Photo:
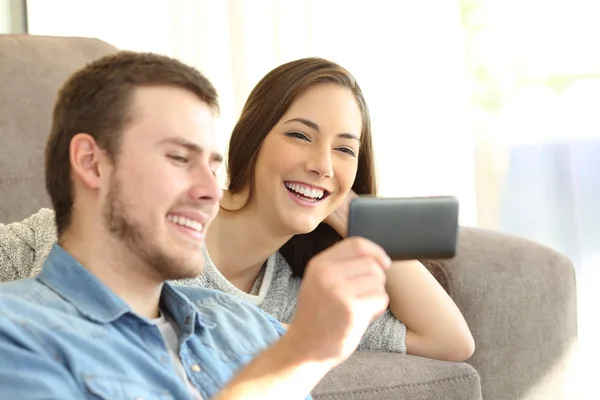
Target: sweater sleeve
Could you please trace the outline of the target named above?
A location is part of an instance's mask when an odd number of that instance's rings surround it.
[[[372,322],[367,329],[359,345],[358,350],[382,351],[387,352],[406,353],[406,326],[394,316],[389,309]]]
[[[0,283],[33,276],[39,272],[56,239],[56,231],[53,211],[49,209],[42,209],[35,214],[20,222],[6,224],[0,224]]]
[[[290,323],[294,315],[301,283],[301,278],[293,277],[290,266],[282,256],[277,253],[275,272],[265,299],[260,307],[281,322]],[[388,310],[372,322],[367,329],[359,345],[358,350],[367,350],[402,353],[406,353],[406,326],[393,315],[390,310]]]

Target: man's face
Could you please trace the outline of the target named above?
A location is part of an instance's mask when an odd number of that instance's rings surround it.
[[[162,86],[140,88],[136,90],[131,107],[132,121],[123,133],[115,163],[107,182],[102,189],[104,222],[110,233],[114,236],[132,253],[151,268],[163,281],[197,276],[203,271],[204,265],[201,249],[206,229],[217,213],[222,191],[215,178],[215,172],[221,163],[221,156],[217,151],[213,123],[213,111],[192,92],[173,87]]]

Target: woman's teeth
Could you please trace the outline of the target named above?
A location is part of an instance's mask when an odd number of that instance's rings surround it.
[[[170,222],[193,229],[201,233],[203,228],[203,225],[199,222],[180,216],[171,214],[167,214],[167,218]]]
[[[292,183],[286,182],[285,185],[288,189],[309,199],[316,201],[320,200],[324,195],[324,190],[320,189],[311,188],[305,185],[298,184],[296,183]]]

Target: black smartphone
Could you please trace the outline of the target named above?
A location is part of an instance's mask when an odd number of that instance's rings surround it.
[[[438,196],[436,197],[414,197],[392,198],[360,197],[355,198],[350,202],[349,209],[348,236],[358,236],[366,238],[381,246],[392,260],[427,259],[445,259],[454,257],[456,253],[458,230],[459,202],[454,196]]]

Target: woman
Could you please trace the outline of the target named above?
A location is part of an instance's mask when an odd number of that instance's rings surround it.
[[[358,84],[346,70],[332,62],[317,58],[307,58],[285,64],[268,73],[252,91],[231,136],[228,158],[228,174],[230,181],[221,204],[221,210],[207,234],[206,272],[197,280],[183,282],[189,284],[200,284],[224,291],[252,302],[285,323],[292,319],[302,275],[309,260],[318,253],[346,236],[348,201],[357,194],[375,195],[377,190],[368,108]],[[363,338],[360,349],[402,352],[451,361],[461,361],[471,356],[474,346],[472,336],[460,312],[451,299],[421,263],[416,261],[397,262],[388,275],[389,311],[373,322]]]
[[[222,209],[206,235],[206,270],[198,279],[175,282],[179,284],[201,285],[224,291],[252,302],[285,323],[292,319],[304,269],[312,256],[345,237],[348,201],[357,194],[376,195],[376,183],[368,108],[358,85],[348,72],[334,63],[319,58],[308,58],[285,64],[268,73],[252,91],[231,137],[228,159],[229,184],[221,205]],[[388,274],[389,311],[373,322],[363,337],[359,349],[401,352],[451,361],[463,361],[473,353],[473,340],[464,319],[450,298],[419,261],[396,262]],[[52,211],[43,210],[21,223],[0,227],[0,248],[10,249],[0,256],[1,265],[25,265],[27,271],[4,271],[3,281],[38,273],[48,250],[56,239]],[[31,248],[39,249],[32,256]]]

